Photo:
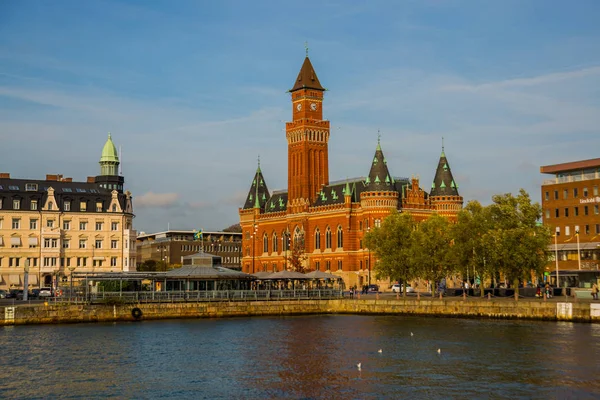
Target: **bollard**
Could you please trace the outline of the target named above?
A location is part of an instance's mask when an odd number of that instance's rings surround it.
[[[379,300],[379,292],[377,292],[376,295],[376,300]]]
[[[467,300],[466,299],[466,291],[463,291],[463,301]]]
[[[442,293],[440,290],[439,295],[439,299],[442,300]]]
[[[420,300],[420,292],[417,292],[417,300],[421,301]]]
[[[397,292],[396,295],[396,299],[399,300],[399,292]]]
[[[488,292],[488,297],[487,295],[489,301],[490,299],[491,301],[491,294],[492,293]]]
[[[543,301],[546,302],[547,300],[547,296],[545,292],[543,296]]]
[[[357,299],[360,299],[360,293],[357,293]]]

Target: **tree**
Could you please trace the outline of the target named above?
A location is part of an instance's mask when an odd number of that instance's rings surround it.
[[[171,269],[167,263],[163,261],[147,260],[146,260],[137,267],[137,271],[142,272],[151,272],[166,271],[170,269]]]
[[[294,239],[291,248],[289,252],[289,258],[286,254],[286,260],[289,270],[298,272],[303,273],[309,272],[309,268],[305,267],[305,262],[307,258],[305,251],[304,236],[303,234]]]
[[[413,217],[408,213],[400,213],[395,211],[384,219],[380,227],[376,227],[365,235],[365,246],[373,251],[377,260],[373,269],[378,279],[389,277],[393,281],[400,280],[405,283],[404,286],[403,296],[406,296],[406,282],[410,279],[415,278],[415,269],[413,249],[413,233],[415,229],[416,223]]]
[[[224,229],[223,228],[223,232],[228,232],[241,233],[242,231],[241,225],[238,223],[233,225],[232,225]]]
[[[487,253],[491,250],[486,242],[487,235],[491,227],[489,216],[489,209],[483,206],[477,201],[471,201],[459,213],[457,217],[457,223],[452,226],[450,230],[451,238],[451,246],[449,256],[455,270],[463,276],[469,276],[469,271],[474,271],[479,277],[482,287],[487,277],[491,278],[493,273],[491,267],[493,266],[488,261],[490,257]],[[479,295],[484,296],[484,290],[481,290]]]
[[[453,271],[450,254],[450,250],[452,238],[450,234],[450,224],[447,218],[435,214],[419,224],[418,228],[413,234],[414,237],[412,253],[414,254],[414,262],[416,266],[416,272],[420,277],[436,283],[450,275]],[[435,285],[431,284],[432,296],[435,290]]]
[[[489,207],[492,230],[488,234],[486,241],[490,249],[491,260],[508,281],[513,281],[516,299],[518,295],[519,280],[527,281],[534,274],[539,277],[548,261],[546,250],[551,240],[551,234],[548,228],[537,223],[543,213],[539,203],[532,203],[527,191],[521,189],[516,197],[511,194],[497,195],[492,197],[493,203]]]

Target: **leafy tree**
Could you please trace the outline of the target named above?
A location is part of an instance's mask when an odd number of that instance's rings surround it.
[[[406,296],[406,289],[408,280],[416,277],[415,274],[413,234],[416,224],[414,218],[408,213],[400,213],[395,211],[384,219],[380,227],[376,227],[365,235],[365,246],[373,251],[377,260],[373,269],[378,279],[389,277],[392,280],[400,280],[405,283],[404,286],[403,296]]]
[[[450,224],[447,218],[436,214],[430,217],[419,224],[418,228],[413,234],[414,237],[413,242],[414,246],[412,252],[414,255],[415,271],[420,277],[436,283],[447,277],[453,272],[450,253],[450,250],[452,238],[450,234]],[[432,296],[435,290],[435,285],[431,284]]]
[[[290,250],[288,252],[290,256],[286,255],[286,260],[289,270],[298,272],[303,273],[309,272],[309,268],[305,267],[305,262],[307,258],[305,253],[305,249],[304,236],[302,235],[292,241],[292,245]]]
[[[151,272],[166,271],[171,269],[168,264],[164,261],[148,260],[146,260],[137,267],[137,271],[144,272]]]
[[[232,225],[224,229],[223,228],[223,232],[228,232],[241,233],[242,231],[241,225],[238,223],[233,225]]]
[[[527,191],[521,189],[516,197],[511,194],[497,195],[492,197],[493,203],[489,206],[491,225],[493,230],[489,232],[486,242],[490,250],[491,261],[508,280],[512,280],[515,291],[515,298],[518,297],[519,280],[528,281],[532,274],[540,275],[548,261],[546,250],[551,240],[551,235],[548,228],[537,223],[542,213],[539,203],[532,203]]]

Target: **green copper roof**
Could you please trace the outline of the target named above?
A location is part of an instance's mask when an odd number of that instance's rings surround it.
[[[103,148],[101,157],[100,162],[117,162],[118,164],[119,160],[118,153],[116,147],[113,142],[110,133],[108,133],[108,138]]]

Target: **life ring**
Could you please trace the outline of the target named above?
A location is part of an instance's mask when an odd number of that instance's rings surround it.
[[[137,307],[132,309],[131,314],[134,319],[139,320],[142,316],[143,314],[141,309]]]

